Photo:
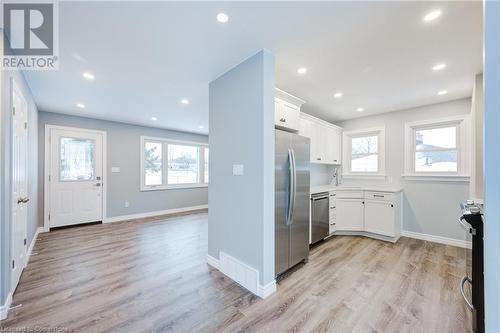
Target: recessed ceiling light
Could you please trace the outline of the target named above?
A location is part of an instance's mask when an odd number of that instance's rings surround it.
[[[200,124],[199,129],[203,129],[205,127],[201,125]]]
[[[85,104],[81,103],[77,103],[76,105],[77,107],[82,109],[85,108]]]
[[[364,110],[364,108],[362,107],[360,107],[355,110],[358,112],[363,112]]]
[[[217,21],[221,23],[227,23],[229,19],[228,15],[224,13],[218,13],[216,19],[217,17]]]
[[[181,104],[188,105],[189,104],[189,100],[187,99],[183,99],[179,102],[181,102]]]
[[[441,63],[434,65],[432,68],[433,71],[439,71],[445,69],[447,65],[444,63]]]
[[[436,10],[428,13],[423,17],[423,21],[425,22],[429,22],[434,20],[440,17],[442,13],[441,12],[440,10]]]
[[[439,95],[445,95],[449,92],[446,90],[442,90],[437,93]]]
[[[305,67],[301,67],[297,69],[297,73],[303,75],[301,74],[305,74],[307,72],[307,68]]]
[[[86,72],[82,74],[85,79],[90,80],[94,80],[95,78],[94,74],[93,74],[89,72]]]
[[[338,92],[334,93],[333,97],[336,98],[340,98],[344,95],[343,94],[342,92]]]
[[[153,121],[157,121],[157,118],[156,117],[152,117],[151,120]]]

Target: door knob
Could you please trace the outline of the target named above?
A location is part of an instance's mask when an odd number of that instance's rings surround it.
[[[100,187],[101,185],[101,183],[96,183],[95,185],[96,187]]]
[[[27,197],[23,197],[25,198],[18,198],[17,203],[18,204],[25,203],[29,202],[30,199]]]

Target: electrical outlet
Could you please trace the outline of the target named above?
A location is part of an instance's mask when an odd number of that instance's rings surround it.
[[[244,165],[240,164],[233,164],[233,175],[238,176],[244,175]]]
[[[127,209],[130,205],[130,204],[127,200],[124,205]]]

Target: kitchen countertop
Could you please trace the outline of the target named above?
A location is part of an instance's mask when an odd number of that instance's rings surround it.
[[[398,187],[378,186],[368,185],[370,186],[353,186],[341,185],[337,186],[333,185],[321,185],[317,186],[310,186],[310,192],[311,194],[323,192],[336,191],[343,191],[341,190],[350,191],[372,191],[389,192],[394,193],[402,191],[402,188]]]

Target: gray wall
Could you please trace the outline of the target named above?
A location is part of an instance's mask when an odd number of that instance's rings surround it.
[[[106,173],[107,179],[107,217],[111,217],[201,205],[207,205],[207,188],[201,188],[149,191],[140,191],[140,181],[141,177],[140,170],[140,136],[150,136],[200,142],[208,142],[208,136],[132,125],[121,123],[46,112],[39,112],[39,194],[41,203],[43,203],[43,195],[45,143],[45,124],[82,128],[105,131],[107,135],[107,169]],[[121,173],[111,173],[111,167],[121,167]],[[40,207],[40,225],[43,225],[43,204]],[[125,208],[125,201],[130,203],[129,207]]]
[[[260,284],[265,285],[274,280],[274,117],[274,56],[264,49],[209,84],[209,125],[210,167],[208,253],[218,259],[220,250],[260,271]],[[244,164],[244,176],[232,176],[232,164]]]
[[[485,145],[484,158],[485,210],[484,247],[485,309],[485,332],[500,332],[500,262],[499,258],[500,250],[500,134],[500,40],[500,2],[487,0],[484,4],[485,8],[485,37],[484,98],[485,114],[484,141]]]
[[[10,241],[11,205],[11,147],[12,125],[11,83],[13,79],[21,90],[28,106],[28,197],[31,199],[28,205],[27,240],[29,245],[32,240],[38,226],[37,216],[38,208],[38,204],[37,195],[38,191],[37,168],[38,159],[37,155],[38,151],[37,146],[38,132],[38,112],[30,90],[21,72],[11,71],[0,71],[2,74],[1,81],[1,85],[0,144],[0,156],[1,166],[0,181],[1,195],[0,193],[1,235],[0,243],[1,249],[1,266],[0,277],[1,281],[0,296],[0,304],[4,303],[10,290]]]
[[[472,102],[472,125],[474,133],[474,141],[475,147],[472,163],[473,171],[471,180],[470,197],[476,199],[484,200],[484,131],[484,99],[483,78],[483,74],[476,74]]]
[[[386,181],[345,180],[343,184],[384,184],[388,182],[397,186],[402,185],[404,189],[404,204],[403,229],[409,231],[461,240],[465,240],[465,234],[458,224],[457,219],[460,215],[459,203],[467,199],[469,195],[469,183],[459,182],[413,181],[405,181],[401,176],[404,170],[404,124],[411,121],[428,120],[456,115],[469,114],[471,109],[471,98],[464,99],[406,110],[388,113],[376,116],[369,116],[343,122],[339,124],[345,131],[381,126],[385,126],[386,150],[386,173],[388,177]]]

